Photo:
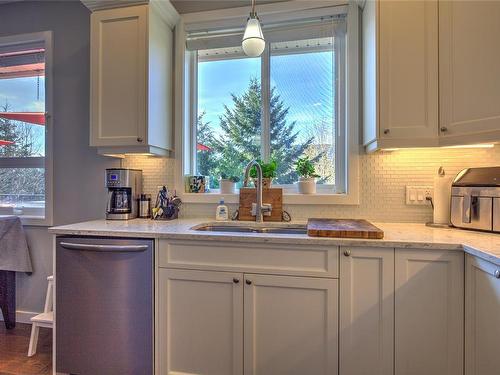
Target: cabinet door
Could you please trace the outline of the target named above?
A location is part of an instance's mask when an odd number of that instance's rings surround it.
[[[393,374],[394,335],[394,249],[368,248],[342,248],[340,264],[341,285],[340,290],[340,375],[358,375],[362,374],[381,375],[388,375]]]
[[[417,250],[396,249],[395,256],[395,375],[454,375],[463,374],[463,332],[464,320],[463,316],[464,292],[464,253],[459,251]]]
[[[379,1],[379,63],[380,113],[379,136],[383,139],[408,139],[408,142],[400,142],[394,146],[411,144],[417,146],[423,146],[437,144],[438,126],[438,2],[432,1]]]
[[[157,331],[158,345],[157,350],[158,374],[175,374],[232,375],[243,374],[243,275],[236,273],[160,269],[158,284],[158,327]]]
[[[500,267],[478,258],[467,255],[466,282],[466,296],[465,337],[466,375],[495,375],[500,372],[498,343],[500,335]]]
[[[245,289],[244,366],[246,375],[268,375],[285,374],[289,375],[320,374],[334,375],[338,373],[338,280],[298,277],[245,274]]]
[[[500,1],[439,1],[439,8],[440,100],[440,107],[441,143],[464,143],[494,141],[500,141],[500,76],[499,72],[500,60],[500,48],[498,48],[498,35],[500,35]]]
[[[91,16],[91,146],[109,146],[142,145],[145,141],[146,131],[147,43],[147,5],[96,11]]]

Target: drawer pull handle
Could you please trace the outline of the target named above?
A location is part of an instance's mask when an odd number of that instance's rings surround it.
[[[237,278],[233,278],[233,283],[238,284],[239,283],[239,279]]]
[[[382,132],[386,135],[390,133],[390,129],[386,129]]]
[[[498,279],[500,279],[500,269],[496,269],[494,273],[494,276]]]
[[[247,279],[246,281],[245,281],[247,285],[251,285],[252,283],[252,281]]]
[[[440,128],[441,132],[447,132],[448,131],[447,127],[443,126]]]
[[[343,256],[349,257],[351,255],[351,251],[349,250],[345,250],[343,254],[345,255]]]

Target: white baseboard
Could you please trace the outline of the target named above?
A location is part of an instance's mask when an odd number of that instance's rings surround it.
[[[20,323],[31,324],[31,318],[39,314],[38,312],[33,312],[17,310],[16,313],[16,322]],[[0,314],[0,321],[3,321],[3,317],[1,313]]]

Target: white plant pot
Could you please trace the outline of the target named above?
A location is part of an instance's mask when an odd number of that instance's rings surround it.
[[[299,180],[297,184],[298,188],[298,192],[301,194],[315,194],[316,192],[316,179],[314,178],[299,178]]]
[[[234,194],[236,193],[235,188],[236,183],[228,179],[221,179],[220,182],[220,193],[223,194]]]

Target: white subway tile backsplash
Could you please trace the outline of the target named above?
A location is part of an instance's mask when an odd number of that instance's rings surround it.
[[[435,148],[402,150],[360,155],[360,205],[288,205],[284,208],[291,214],[293,219],[304,219],[312,217],[365,218],[372,221],[391,222],[426,222],[432,220],[432,211],[430,206],[410,206],[405,204],[406,185],[427,186],[432,186],[434,177],[439,167],[443,166],[447,174],[454,175],[464,168],[472,167],[500,165],[500,144],[492,148],[452,149]],[[122,162],[122,166],[126,168],[135,168],[143,170],[143,191],[155,197],[157,186],[165,184],[174,187],[174,160],[165,158],[138,156],[127,156]],[[212,204],[183,204],[181,213],[185,217],[203,217],[214,216],[216,206]],[[230,205],[231,210],[237,209],[236,205]]]

